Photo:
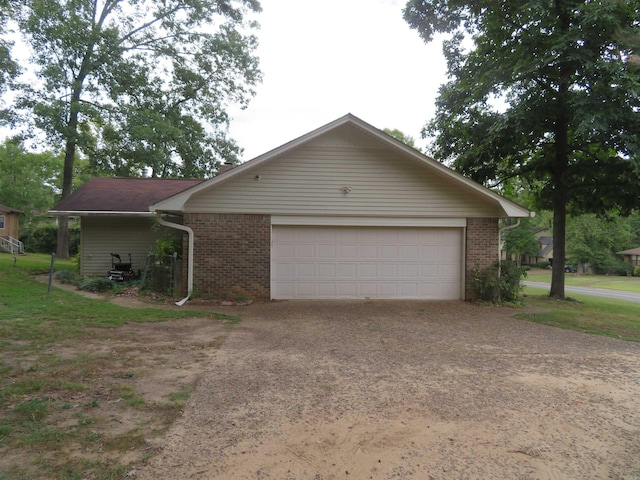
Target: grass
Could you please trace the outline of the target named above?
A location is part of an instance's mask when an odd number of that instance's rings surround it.
[[[617,276],[595,275],[578,275],[574,273],[565,273],[565,285],[593,288],[612,289],[636,293],[640,293],[640,277]],[[551,283],[551,271],[545,270],[535,270],[528,272],[526,280],[536,282]]]
[[[108,345],[114,329],[129,323],[145,323],[197,317],[212,317],[229,325],[239,323],[240,317],[208,312],[149,307],[135,309],[114,305],[109,299],[92,299],[55,287],[48,293],[48,284],[35,280],[34,276],[48,273],[51,261],[48,255],[18,256],[14,264],[12,255],[0,254],[0,480],[23,480],[35,478],[94,479],[124,478],[131,465],[122,465],[119,458],[137,448],[142,456],[154,456],[146,447],[146,438],[163,433],[178,416],[192,389],[188,385],[173,394],[169,405],[155,405],[136,390],[134,380],[143,373],[137,369],[137,352],[106,350],[100,353],[88,353],[82,346],[93,341]],[[135,428],[122,432],[108,432],[114,416],[101,412],[111,405],[116,405],[138,422]],[[55,260],[55,270],[75,270],[74,262]]]
[[[551,298],[546,290],[530,287],[525,287],[525,305],[539,307],[537,312],[517,314],[515,317],[543,324],[592,334],[601,335],[634,342],[640,342],[640,303],[575,294],[570,296],[572,301],[564,301]]]

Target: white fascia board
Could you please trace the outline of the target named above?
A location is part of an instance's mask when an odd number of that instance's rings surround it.
[[[150,217],[154,216],[152,212],[137,212],[115,211],[65,211],[49,210],[48,213],[52,215],[56,215],[59,216],[63,215],[68,216],[119,216],[142,217]]]
[[[452,227],[457,228],[462,227],[466,227],[467,222],[466,218],[444,218],[433,217],[429,218],[399,217],[360,217],[318,216],[298,216],[276,215],[271,217],[271,225],[310,226],[342,226],[365,227]]]

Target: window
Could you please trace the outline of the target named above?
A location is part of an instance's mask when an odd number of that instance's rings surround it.
[[[4,215],[0,215],[0,229],[4,229],[5,227],[5,217]]]

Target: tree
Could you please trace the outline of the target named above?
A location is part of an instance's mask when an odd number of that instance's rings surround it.
[[[18,65],[11,55],[12,43],[8,38],[7,23],[10,14],[15,6],[10,0],[0,0],[0,96],[6,91],[7,87],[18,74],[19,70]],[[6,122],[9,116],[8,112],[2,103],[0,103],[0,124]]]
[[[638,204],[640,129],[640,86],[637,66],[634,61],[640,22],[640,0],[612,0],[605,2],[582,0],[522,0],[410,0],[404,10],[405,19],[428,42],[437,32],[449,35],[443,43],[450,80],[441,87],[436,105],[436,115],[424,131],[436,137],[435,154],[438,159],[453,162],[454,168],[489,186],[502,185],[517,177],[526,178],[535,191],[535,207],[554,210],[553,239],[554,258],[564,262],[567,213],[616,211],[626,213]],[[553,269],[550,296],[564,298],[564,269]]]
[[[621,269],[621,260],[616,258],[616,252],[634,247],[633,242],[632,217],[624,218],[620,217],[600,218],[592,214],[587,214],[569,218],[567,225],[567,258],[577,264],[588,264],[598,273],[615,273]]]
[[[24,89],[18,105],[48,137],[52,145],[61,144],[65,153],[62,192],[63,198],[71,193],[75,158],[78,149],[88,155],[96,171],[120,174],[139,173],[142,168],[151,167],[153,175],[194,177],[212,175],[218,162],[236,160],[239,147],[225,135],[228,122],[226,108],[231,101],[244,105],[253,94],[252,87],[261,79],[257,60],[252,54],[257,44],[256,37],[248,33],[258,25],[247,19],[248,13],[260,11],[258,0],[25,0],[16,16],[25,40],[31,47],[39,81]],[[67,257],[66,219],[61,217],[58,255]]]
[[[61,155],[57,155],[50,152],[34,153],[26,152],[21,140],[13,138],[5,141],[0,147],[0,203],[23,211],[28,222],[37,216],[47,211],[54,204],[62,170],[63,160]]]
[[[415,139],[411,136],[406,134],[398,129],[392,129],[386,128],[382,130],[389,135],[404,143],[409,146],[419,151],[421,150],[415,145]]]
[[[520,265],[522,255],[536,255],[539,249],[539,246],[534,234],[534,227],[530,218],[525,218],[521,220],[519,227],[507,230],[504,237],[504,249],[508,256],[516,255],[517,259],[516,261],[518,265]]]

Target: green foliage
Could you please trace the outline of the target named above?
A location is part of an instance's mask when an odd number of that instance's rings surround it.
[[[23,223],[28,223],[36,217],[44,215],[49,208],[55,203],[57,188],[62,171],[62,158],[50,152],[40,153],[30,153],[26,151],[20,139],[8,139],[0,147],[0,203],[25,212],[25,219]]]
[[[605,218],[591,214],[574,217],[570,217],[567,226],[567,259],[573,264],[589,264],[595,273],[608,274],[626,274],[627,269],[617,257],[615,252],[636,246],[632,243],[635,235],[632,230],[633,216],[629,217],[612,216]]]
[[[62,189],[63,197],[69,194],[77,148],[89,157],[93,171],[118,175],[139,175],[143,167],[150,167],[155,176],[199,177],[214,174],[217,162],[235,160],[240,150],[234,141],[227,138],[228,104],[235,103],[244,106],[253,95],[253,88],[261,79],[257,58],[253,56],[258,41],[251,32],[258,26],[249,17],[261,9],[257,0],[238,0],[231,2],[200,0],[140,0],[96,2],[90,0],[24,0],[12,15],[18,22],[23,39],[33,50],[31,61],[39,81],[20,87],[17,108],[23,113],[22,122],[45,132],[52,144],[65,144],[65,168]]]
[[[407,145],[419,151],[421,150],[415,145],[415,139],[411,136],[406,134],[398,129],[392,129],[386,128],[382,130],[389,135],[393,137]]]
[[[522,289],[521,280],[526,277],[526,270],[515,263],[511,261],[502,261],[486,268],[474,270],[472,279],[474,287],[480,300],[493,303],[500,303],[504,302],[511,303],[519,301]]]
[[[82,283],[83,277],[74,272],[70,270],[61,270],[56,272],[54,276],[60,283],[73,285],[78,286]]]
[[[179,258],[181,259],[183,247],[183,240],[182,235],[177,235],[171,232],[169,232],[155,242],[151,253],[154,258],[164,264],[170,264],[172,255],[177,252]]]
[[[34,253],[51,253],[56,251],[58,230],[57,225],[49,224],[30,224],[21,229],[20,234],[20,240],[24,243],[26,251]],[[80,229],[79,225],[74,225],[69,228],[69,248],[70,254],[74,255],[79,252],[80,240]]]
[[[540,261],[535,264],[535,266],[536,268],[547,269],[550,267],[550,262],[546,261]]]
[[[514,182],[532,191],[536,207],[554,210],[554,257],[564,258],[566,213],[603,213],[615,209],[625,214],[640,205],[636,187],[640,182],[640,79],[637,63],[630,61],[638,52],[638,15],[640,0],[593,2],[581,0],[558,0],[553,2],[498,0],[410,0],[404,11],[405,20],[428,42],[438,33],[449,35],[443,43],[450,81],[441,88],[436,104],[437,113],[424,132],[434,137],[436,159],[452,162],[456,169],[485,184],[504,186]],[[551,291],[554,296],[564,297],[563,277],[559,272],[553,278]]]
[[[636,266],[633,270],[633,276],[636,277],[640,277],[640,266]]]
[[[107,292],[113,290],[115,284],[110,280],[106,278],[99,278],[89,278],[82,281],[78,286],[79,289],[96,293]]]
[[[504,241],[504,247],[508,255],[516,254],[517,255],[536,255],[539,249],[539,247],[533,232],[534,228],[530,218],[523,218],[519,226],[505,232]]]

